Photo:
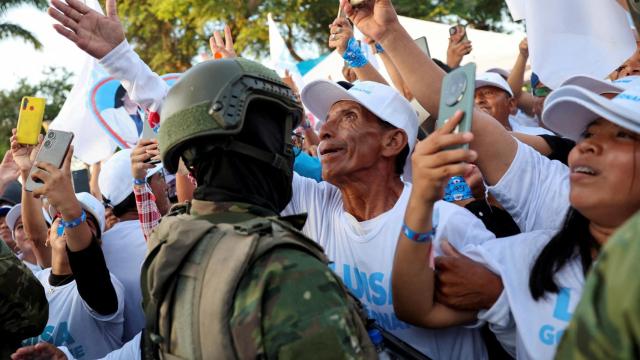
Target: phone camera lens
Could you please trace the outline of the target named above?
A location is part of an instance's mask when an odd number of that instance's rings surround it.
[[[47,135],[47,138],[50,139],[54,139],[55,137],[55,133],[51,132],[50,131]]]
[[[447,106],[453,106],[463,99],[467,86],[467,80],[463,72],[458,73],[454,74],[453,73],[449,88],[445,89],[446,93],[445,101]]]
[[[44,147],[46,148],[50,148],[51,146],[51,142],[50,140],[46,140],[44,143]]]

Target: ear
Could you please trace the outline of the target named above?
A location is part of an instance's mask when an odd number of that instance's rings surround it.
[[[398,129],[392,129],[385,132],[383,137],[383,141],[382,146],[383,146],[382,155],[386,157],[392,157],[398,155],[405,147],[408,143],[408,139],[407,135],[404,130]]]
[[[509,111],[509,112],[511,115],[515,115],[517,112],[517,101],[514,97],[510,97],[508,101]]]

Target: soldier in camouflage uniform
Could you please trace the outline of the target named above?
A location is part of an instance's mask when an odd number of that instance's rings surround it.
[[[142,346],[145,358],[160,357],[160,353],[185,358],[306,358],[356,359],[376,357],[362,320],[341,281],[329,268],[321,248],[296,230],[304,224],[304,219],[295,226],[276,218],[292,197],[293,158],[291,135],[303,115],[303,109],[291,91],[274,72],[257,63],[242,59],[210,61],[197,65],[183,75],[170,91],[163,105],[159,142],[164,167],[175,172],[181,159],[199,183],[187,215],[176,215],[176,209],[166,217],[149,239],[149,255],[143,266],[143,291],[148,324]],[[191,299],[183,300],[186,286],[179,277],[174,296],[176,302],[168,304],[157,295],[166,287],[156,285],[170,269],[184,266],[175,264],[178,254],[193,254],[198,249],[176,250],[198,237],[196,248],[204,243],[217,241],[216,234],[202,242],[201,237],[211,234],[219,224],[240,224],[267,218],[277,221],[272,231],[263,232],[258,241],[277,241],[279,237],[296,237],[302,246],[276,246],[258,257],[253,256],[239,277],[227,314],[218,319],[209,314],[217,310],[201,311],[189,322],[229,322],[211,327],[228,329],[229,341],[219,341],[224,335],[211,330],[204,338],[221,344],[212,351],[202,338],[204,324],[191,336],[183,337],[192,324],[184,323],[193,309],[208,306],[201,303],[192,306]],[[173,324],[163,327],[162,307],[168,306]],[[224,280],[206,274],[203,287]],[[197,263],[199,269],[216,266],[215,261],[209,259],[209,265]],[[222,245],[217,244],[211,257],[220,256]],[[201,302],[216,303],[210,298],[204,298],[206,290],[202,290]],[[192,256],[188,260],[193,266],[200,256]],[[224,276],[233,271],[223,268]],[[210,318],[202,318],[203,311]],[[201,346],[203,350],[192,350]]]
[[[30,337],[39,335],[45,327],[48,317],[48,303],[43,288],[31,272],[15,255],[4,242],[0,240],[0,359],[9,359],[11,354],[19,347],[22,340]]]
[[[609,239],[587,279],[581,300],[575,311],[570,324],[564,335],[556,355],[557,359],[637,359],[640,355],[640,282],[638,278],[640,271],[640,213],[637,213]]]

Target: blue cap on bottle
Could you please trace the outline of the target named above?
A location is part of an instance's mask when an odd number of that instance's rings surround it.
[[[369,334],[370,339],[374,345],[374,346],[377,345],[381,344],[383,341],[383,337],[381,332],[377,329],[372,329],[368,331],[368,336]]]

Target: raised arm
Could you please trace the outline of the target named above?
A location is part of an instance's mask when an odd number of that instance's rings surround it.
[[[140,105],[143,109],[153,112],[159,112],[162,103],[168,91],[168,85],[144,63],[129,45],[126,40],[123,27],[119,19],[115,0],[106,0],[106,15],[103,15],[89,7],[79,0],[69,0],[65,3],[59,0],[52,0],[48,14],[60,23],[54,25],[54,29],[60,34],[76,44],[79,48],[100,61],[109,74],[120,81],[133,101]]]
[[[392,274],[392,287],[394,302],[394,310],[400,319],[423,327],[446,327],[472,322],[476,317],[475,312],[453,310],[435,301],[435,274],[430,264],[431,242],[433,236],[424,236],[424,240],[409,237],[408,230],[420,235],[430,233],[434,227],[432,223],[434,203],[443,197],[445,185],[452,176],[461,176],[468,172],[470,165],[466,162],[473,162],[478,157],[474,151],[461,149],[453,150],[442,150],[450,146],[469,143],[474,137],[471,133],[452,134],[453,130],[462,118],[462,113],[458,113],[454,118],[423,141],[417,144],[412,159],[414,183],[405,215],[403,230],[398,239]]]
[[[509,75],[508,79],[508,83],[513,92],[514,99],[519,99],[522,93],[522,89],[526,67],[527,62],[529,54],[527,37],[520,42],[519,47],[519,53],[515,63]]]
[[[341,57],[349,50],[349,46],[357,46],[353,34],[353,29],[347,18],[338,18],[331,24],[330,31],[331,33],[329,37],[329,47],[337,50]],[[368,62],[360,67],[352,67],[357,77],[361,81],[373,81],[387,85],[386,81],[378,71]]]
[[[46,246],[48,234],[48,228],[42,212],[42,201],[34,197],[32,193],[26,191],[24,187],[22,189],[21,201],[22,205],[21,214],[25,233],[34,246],[33,250],[39,266],[43,268],[47,268],[51,266],[51,249]],[[40,145],[36,146],[23,145],[18,143],[15,134],[17,129],[13,129],[11,140],[11,151],[14,160],[20,171],[23,182],[26,184],[27,178]],[[42,136],[38,141],[42,143]]]
[[[374,0],[366,2],[356,8],[352,7],[347,0],[341,0],[341,4],[354,23],[362,32],[380,43],[389,54],[408,85],[413,94],[420,103],[431,115],[437,118],[442,80],[445,74],[437,65],[422,52],[399,22],[395,11],[390,0]],[[475,109],[472,130],[475,136],[473,141],[470,145],[479,155],[476,163],[479,167],[486,181],[490,184],[496,184],[507,170],[514,158],[517,150],[517,143],[509,133],[494,119],[490,115]]]

